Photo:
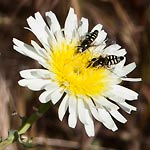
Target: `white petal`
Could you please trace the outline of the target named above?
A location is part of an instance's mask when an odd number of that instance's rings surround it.
[[[28,85],[29,81],[25,79],[22,79],[18,81],[18,83],[19,85],[24,87]]]
[[[89,137],[94,136],[95,132],[94,134],[95,130],[94,132],[94,123],[90,124],[86,124],[84,125],[86,132]]]
[[[84,98],[84,102],[90,107],[96,108],[95,107],[95,106],[91,99],[89,98]]]
[[[69,98],[68,95],[65,95],[65,96],[60,104],[58,111],[58,115],[60,120],[62,121],[63,118],[66,112],[69,105],[68,98]]]
[[[115,93],[112,93],[110,92],[105,95],[105,96],[111,100],[115,102],[124,102],[126,100],[124,98],[120,97]]]
[[[100,32],[103,26],[101,24],[97,24],[91,31],[92,33],[94,30],[98,30]]]
[[[42,30],[43,30],[43,34],[46,36],[47,42],[46,44],[48,45],[48,50],[50,48],[51,44],[51,43],[55,43],[56,41],[55,42],[55,37],[49,28],[40,14],[41,13],[35,13],[35,19],[37,24],[38,22],[39,27],[38,31],[40,31],[41,28],[41,34],[42,34]],[[42,36],[43,39],[43,36],[44,35],[39,35]]]
[[[136,100],[138,97],[138,93],[137,93],[134,91],[119,85],[115,85],[111,91],[112,93],[118,95],[118,96],[128,100]]]
[[[51,95],[51,100],[53,104],[56,104],[61,98],[64,92],[63,91],[60,87],[59,89],[55,90]]]
[[[52,91],[45,91],[40,95],[39,100],[41,103],[46,103],[50,101],[51,99],[51,95]]]
[[[31,40],[31,43],[34,48],[38,54],[42,57],[46,58],[47,57],[47,53],[45,49],[40,47],[35,41]]]
[[[80,24],[79,25],[78,30],[80,37],[81,37],[85,36],[88,32],[88,28],[89,24],[88,23],[88,19],[82,17],[81,20]]]
[[[30,31],[32,31],[39,40],[47,50],[48,48],[49,47],[50,47],[48,43],[48,39],[49,37],[47,33],[46,33],[44,28],[39,25],[36,19],[34,19],[31,15],[28,19],[27,17],[27,21],[30,28],[31,28]]]
[[[94,104],[91,103],[89,99],[88,103],[86,100],[85,103],[86,101],[88,105],[92,114],[94,117],[96,119],[101,122],[109,129],[113,131],[116,131],[118,129],[115,123],[108,112],[107,111],[103,106],[98,106],[98,108],[95,107]]]
[[[75,128],[75,127],[77,123],[77,114],[69,114],[68,122],[69,126],[69,127],[74,128]]]
[[[124,77],[125,76],[123,72],[124,65],[126,61],[126,57],[124,57],[124,58],[120,63],[116,64],[114,69],[113,72],[115,74],[119,77]]]
[[[121,49],[115,52],[114,53],[113,55],[119,56],[123,56],[126,55],[127,51],[125,49]]]
[[[104,122],[102,122],[107,128],[113,131],[116,131],[118,129],[115,123],[109,113],[103,108],[98,108],[98,110],[100,118],[104,118],[101,120],[104,120]]]
[[[86,114],[86,117],[88,124],[84,124],[84,125],[86,132],[89,137],[94,136],[95,132],[94,134],[94,125],[92,117],[89,111],[88,110],[88,114]]]
[[[97,109],[95,106],[90,100],[91,99],[89,99],[85,101],[88,105],[92,114],[94,117],[96,119],[101,122],[109,129],[113,131],[117,130],[118,129],[110,115],[105,109],[106,108],[104,108],[101,106],[100,105]]]
[[[88,110],[86,108],[82,99],[78,99],[78,112],[79,120],[84,124],[88,124],[86,119],[86,115]]]
[[[50,31],[49,28],[42,17],[38,11],[36,14],[35,12],[35,19],[39,26],[41,31],[43,30],[44,31],[43,34],[45,31],[45,36],[47,36],[47,38],[49,49],[50,47],[49,43],[50,45],[49,40],[49,39],[53,41],[50,42],[54,42],[55,40],[55,38],[52,32],[51,33],[51,29]]]
[[[30,89],[34,91],[38,91],[44,89],[46,85],[48,85],[51,81],[50,80],[36,79],[23,79],[19,81],[18,82],[20,86],[26,86]]]
[[[119,56],[123,56],[127,53],[125,49],[119,49],[121,50],[111,51],[106,53],[104,49],[104,54],[111,55]]]
[[[13,48],[20,53],[33,59],[39,61],[45,61],[43,57],[42,57],[38,54],[36,53],[35,49],[31,46],[19,40],[14,38],[13,41],[15,45],[14,44]]]
[[[55,15],[54,13],[50,11],[51,12],[46,12],[47,21],[50,27],[53,32],[53,33],[58,32],[62,29],[61,28],[56,16]]]
[[[125,76],[131,72],[136,68],[136,64],[134,62],[132,63],[131,63],[127,65],[123,68],[123,76]]]
[[[71,41],[72,39],[75,35],[77,28],[77,17],[74,13],[74,9],[70,8],[68,15],[65,22],[64,30],[65,38],[68,40],[66,41]]]
[[[46,12],[47,20],[48,23],[51,29],[55,36],[57,34],[56,38],[60,37],[58,38],[60,39],[64,38],[63,37],[61,30],[61,28],[56,16],[55,15],[54,13],[50,11],[51,12]]]
[[[40,102],[45,103],[50,100],[51,100],[51,94],[58,89],[60,88],[54,83],[56,82],[51,82],[51,83],[44,87],[45,90],[46,88],[46,91],[41,94],[39,98]],[[48,88],[47,89],[47,87],[48,87]]]
[[[125,81],[129,81],[134,82],[142,81],[142,79],[140,78],[121,78],[121,80]]]
[[[70,96],[69,99],[69,113],[76,113],[77,109],[77,100],[74,96]]]
[[[89,107],[92,114],[95,119],[101,122],[105,122],[105,121],[104,117],[102,117],[100,116],[97,108],[95,107],[96,108],[92,107]]]
[[[13,47],[17,52],[21,53],[21,54],[26,55],[26,49],[27,49],[27,51],[31,51],[31,52],[34,52],[35,51],[33,47],[31,47],[30,45],[26,44],[23,42],[15,38],[13,38],[13,43],[14,43]],[[25,46],[25,45],[27,45]],[[26,48],[27,47],[27,48]],[[28,48],[29,48],[29,49]]]
[[[97,56],[98,56],[103,53],[103,51],[106,46],[106,45],[107,44],[103,43],[99,45],[94,49],[93,53]]]
[[[36,14],[35,12],[35,17],[34,19],[31,15],[27,20],[28,24],[31,29],[31,30],[36,36],[42,44],[43,44],[44,48],[48,50],[51,46],[50,44],[53,42],[55,42],[55,38],[54,36],[49,29],[46,24],[39,12],[37,12]]]
[[[110,54],[114,52],[115,51],[119,50],[121,47],[121,46],[117,44],[112,44],[114,45],[111,45],[104,49],[104,53],[106,54]]]
[[[51,74],[48,70],[42,69],[29,69],[21,71],[20,70],[20,74],[22,78],[26,78],[30,79],[37,78],[46,78],[44,79],[49,78],[50,78]]]
[[[59,85],[55,82],[51,82],[49,85],[45,86],[45,88],[44,89],[49,91],[59,89]]]
[[[84,99],[85,104],[87,104],[87,106],[90,110],[95,119],[96,119],[101,122],[104,121],[103,118],[100,117],[98,112],[97,105],[96,107],[90,98],[85,98],[87,99]],[[101,107],[100,105],[99,108]]]
[[[123,68],[126,61],[126,57],[124,57],[124,59],[119,63],[115,65],[115,69],[118,71],[119,70],[121,70],[121,74],[123,69]],[[122,74],[122,76],[123,76],[123,75]]]
[[[130,114],[132,110],[135,111],[136,111],[136,107],[133,106],[128,104],[126,102],[122,102],[117,104],[126,112]]]
[[[95,96],[94,100],[96,103],[97,104],[101,106],[103,106],[110,110],[113,109],[117,110],[118,108],[119,110],[119,107],[113,103],[109,101],[105,98],[101,96],[100,96],[96,98]]]
[[[125,123],[127,120],[116,110],[110,110],[109,113],[117,120],[122,123]]]
[[[20,53],[21,53],[21,54],[26,56],[26,53],[25,55],[24,51],[21,50],[18,46],[14,45],[13,44],[13,49]],[[13,40],[16,40],[14,37]]]
[[[29,86],[28,84],[28,88],[34,91],[39,91],[44,89],[46,85],[47,85],[51,82],[48,80],[44,80],[40,79],[36,80],[38,79],[34,80],[31,81],[33,82],[30,82]],[[37,85],[37,83],[38,83],[38,84]]]
[[[77,121],[77,100],[74,96],[70,96],[69,99],[69,114],[70,112],[68,120],[69,127],[75,128]]]
[[[95,31],[93,30],[98,30],[98,32],[99,32],[97,37],[94,42],[94,45],[105,44],[103,43],[106,38],[107,34],[104,30],[100,30],[102,29],[102,25],[101,24],[97,24],[92,30],[91,32]]]
[[[49,69],[49,65],[48,65],[47,61],[38,61],[38,63],[42,66],[47,69]]]
[[[106,39],[107,33],[103,30],[101,31],[100,31],[98,35],[93,44],[96,45],[98,45],[103,44],[105,39]]]

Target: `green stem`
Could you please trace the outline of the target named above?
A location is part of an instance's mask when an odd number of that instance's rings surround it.
[[[23,122],[23,124],[18,131],[19,136],[20,135],[26,133],[29,128],[30,130],[30,128],[34,122],[35,122],[47,111],[50,107],[50,103],[44,103],[46,104],[41,104],[37,111],[32,114],[25,122],[24,124]]]
[[[0,142],[0,150],[2,150],[7,146],[10,144],[11,144],[17,141],[18,139],[17,135],[20,135],[25,133],[31,128],[32,124],[38,120],[42,115],[43,117],[43,115],[50,107],[50,103],[44,103],[46,104],[41,104],[37,110],[37,111],[32,114],[27,120],[25,120],[21,127],[20,127],[18,131],[17,130],[9,133],[8,138]]]

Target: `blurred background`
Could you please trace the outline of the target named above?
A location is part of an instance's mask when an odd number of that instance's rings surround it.
[[[40,92],[33,92],[26,88],[19,87],[17,82],[21,78],[18,72],[24,69],[38,68],[42,67],[37,62],[14,51],[12,47],[12,38],[15,37],[29,43],[31,39],[36,40],[33,34],[23,28],[23,27],[27,26],[26,18],[38,11],[44,16],[45,11],[52,11],[57,14],[58,19],[63,27],[66,16],[70,7],[74,8],[79,18],[83,16],[89,19],[90,29],[91,29],[98,23],[104,24],[104,30],[108,33],[111,43],[118,43],[128,51],[127,58],[127,63],[136,62],[138,67],[128,76],[132,77],[142,77],[143,82],[135,83],[124,82],[124,86],[131,88],[139,93],[139,100],[129,103],[137,107],[137,112],[132,112],[131,116],[122,111],[121,112],[128,120],[127,124],[116,123],[119,128],[119,130],[115,132],[110,131],[104,127],[99,122],[95,121],[95,129],[96,135],[90,139],[85,133],[84,128],[79,121],[75,130],[68,127],[66,115],[63,121],[59,121],[57,113],[59,104],[52,105],[50,110],[40,119],[35,123],[27,134],[27,136],[32,137],[34,142],[37,146],[31,150],[150,150],[150,1],[148,0],[12,0],[0,0],[0,137],[7,138],[8,130],[13,129],[18,129],[21,124],[20,116],[30,116],[40,104],[38,99]],[[11,150],[25,150],[27,149],[17,143],[14,143],[6,149]]]

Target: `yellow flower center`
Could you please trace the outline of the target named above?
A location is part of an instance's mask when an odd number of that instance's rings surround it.
[[[69,93],[77,96],[81,95],[86,96],[93,96],[100,95],[109,90],[113,82],[112,75],[111,77],[111,72],[105,68],[101,67],[102,68],[87,67],[89,63],[89,62],[93,57],[93,53],[88,50],[82,53],[81,52],[77,52],[77,47],[75,43],[75,42],[68,43],[65,41],[62,42],[53,46],[52,51],[51,57],[48,61],[48,63],[50,67],[50,71],[52,71],[55,75],[55,81]]]

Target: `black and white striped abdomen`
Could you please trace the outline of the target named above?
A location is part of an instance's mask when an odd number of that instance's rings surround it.
[[[124,58],[123,56],[108,55],[104,57],[102,56],[100,56],[96,58],[94,58],[90,61],[89,62],[88,66],[86,67],[91,67],[89,66],[94,67],[98,67],[96,68],[102,67],[111,68],[111,66],[115,65],[122,61]]]
[[[94,30],[93,32],[88,33],[85,37],[85,38],[78,47],[78,49],[80,52],[84,52],[86,50],[90,47],[91,47],[93,43],[97,37],[99,32],[98,30]]]
[[[106,55],[105,61],[105,65],[108,66],[116,65],[117,64],[125,58],[122,56],[108,55],[107,57]]]
[[[97,38],[98,34],[98,30],[94,30],[94,31],[86,35],[86,39],[90,45],[92,42],[95,42],[93,41]]]

